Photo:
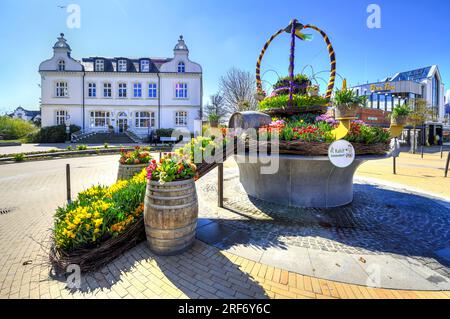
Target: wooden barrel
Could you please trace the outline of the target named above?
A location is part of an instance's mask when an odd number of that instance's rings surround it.
[[[148,181],[147,186],[145,200],[144,219],[147,241],[152,251],[160,255],[172,255],[180,253],[187,249],[193,244],[195,237],[198,214],[198,202],[194,179],[190,179],[182,181],[168,182],[162,185],[156,181]]]
[[[139,173],[150,164],[132,164],[134,165],[119,164],[117,180],[122,180],[131,179],[135,174]]]

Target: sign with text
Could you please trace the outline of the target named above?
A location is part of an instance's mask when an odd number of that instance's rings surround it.
[[[345,140],[340,140],[333,142],[330,146],[328,150],[328,156],[330,160],[333,165],[340,168],[344,168],[350,166],[353,162],[355,158],[355,152],[354,148],[351,143]]]

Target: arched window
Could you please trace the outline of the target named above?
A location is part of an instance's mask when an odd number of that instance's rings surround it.
[[[61,71],[65,71],[65,62],[64,60],[60,60],[58,63],[58,70]]]
[[[185,73],[185,63],[183,62],[179,62],[178,65],[178,73]]]

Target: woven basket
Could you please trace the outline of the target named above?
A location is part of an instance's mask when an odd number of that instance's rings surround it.
[[[115,237],[111,237],[98,245],[98,247],[77,249],[68,253],[53,244],[50,249],[49,258],[54,270],[57,274],[62,274],[66,273],[68,265],[75,264],[79,266],[82,273],[86,273],[98,270],[99,269],[128,250],[145,240],[145,230],[143,216],[140,216],[133,224],[122,233]]]
[[[335,118],[347,118],[356,117],[356,114],[359,108],[360,107],[356,104],[354,104],[349,106],[345,105],[339,105],[335,106]]]
[[[403,125],[403,126],[407,124],[409,117],[410,116],[405,115],[401,115],[396,117],[391,117],[391,124],[394,125]]]
[[[317,142],[291,141],[280,141],[278,154],[286,154],[308,156],[328,156],[328,149],[331,143]],[[385,143],[365,144],[363,143],[352,143],[353,146],[357,155],[385,155],[390,149],[390,143]],[[266,141],[259,141],[259,149],[256,141],[250,141],[246,147],[247,151],[250,147],[254,150],[259,150],[261,147],[268,150],[266,151],[271,154],[271,143]]]
[[[321,114],[326,112],[327,108],[327,106],[323,106],[318,105],[314,106],[300,107],[294,107],[286,106],[285,108],[271,109],[266,110],[262,111],[262,112],[271,116],[290,116],[307,113],[319,113]]]

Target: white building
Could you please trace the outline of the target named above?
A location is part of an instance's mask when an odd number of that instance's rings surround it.
[[[9,116],[15,119],[22,119],[26,121],[40,122],[41,120],[40,111],[31,110],[27,110],[20,106],[13,111],[13,113],[9,114]]]
[[[67,121],[81,127],[83,132],[102,132],[112,128],[117,133],[131,131],[140,136],[146,136],[152,129],[163,128],[186,128],[192,133],[201,132],[202,78],[202,69],[200,65],[189,60],[189,51],[181,35],[175,48],[173,58],[155,58],[97,57],[83,58],[81,62],[71,58],[71,49],[62,33],[53,47],[54,54],[52,58],[41,63],[39,67],[41,78],[41,105],[42,127],[63,124]]]

